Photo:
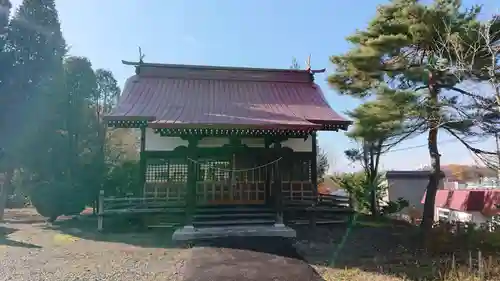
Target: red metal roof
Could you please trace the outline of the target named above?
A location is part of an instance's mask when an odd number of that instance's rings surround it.
[[[193,126],[234,126],[266,128],[303,128],[320,129],[325,127],[346,129],[351,122],[344,119],[331,108],[326,101],[320,87],[313,83],[310,71],[298,70],[287,70],[192,66],[144,64],[138,68],[138,73],[127,80],[121,97],[117,106],[111,114],[107,116],[107,120],[148,120],[150,127],[163,128]]]
[[[461,190],[438,190],[436,195],[435,206],[437,207],[450,209],[460,211],[479,211],[486,215],[500,214],[500,210],[495,206],[500,204],[500,190],[467,190],[463,189]],[[421,203],[425,203],[425,193]]]

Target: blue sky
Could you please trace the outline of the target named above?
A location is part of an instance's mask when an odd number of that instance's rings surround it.
[[[138,60],[138,46],[141,46],[147,62],[283,68],[288,68],[293,56],[303,65],[310,53],[312,68],[327,68],[327,73],[333,70],[327,57],[347,51],[349,46],[343,39],[357,29],[364,28],[375,13],[377,5],[386,2],[373,0],[353,1],[317,0],[313,1],[293,0],[255,0],[249,1],[229,0],[56,0],[64,35],[69,46],[71,55],[86,56],[92,61],[94,68],[111,69],[122,87],[126,78],[134,73],[134,69],[121,64],[121,60]],[[429,163],[426,147],[400,150],[425,144],[425,135],[399,145],[399,150],[383,156],[383,169],[413,169]],[[320,145],[328,154],[332,170],[341,171],[353,169],[343,155],[343,151],[352,145],[342,132],[325,132],[320,134]],[[341,113],[356,107],[360,101],[338,95],[327,86],[325,74],[316,76],[316,81],[323,89],[330,105]],[[455,142],[444,142],[440,147],[444,163],[474,163],[470,153]],[[499,0],[467,0],[467,4],[476,3],[485,5],[484,12],[491,14],[500,8]],[[10,0],[16,8],[23,0]],[[451,137],[442,134],[441,139],[447,141]],[[493,143],[489,142],[483,145],[493,149]]]

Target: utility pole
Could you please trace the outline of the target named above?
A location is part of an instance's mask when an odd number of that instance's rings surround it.
[[[500,188],[500,135],[497,131],[495,134],[496,145],[497,157],[497,170],[496,187],[499,188]]]

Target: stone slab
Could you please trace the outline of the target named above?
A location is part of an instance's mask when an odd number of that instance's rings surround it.
[[[189,240],[213,238],[237,236],[260,237],[281,237],[292,238],[296,237],[296,231],[289,227],[282,225],[277,225],[275,226],[238,226],[216,227],[206,227],[200,228],[186,227],[178,229],[173,233],[172,240],[177,241],[185,241]]]

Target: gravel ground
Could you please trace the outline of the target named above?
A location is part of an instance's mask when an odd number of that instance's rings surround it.
[[[313,269],[298,256],[288,240],[256,238],[244,241],[240,239],[203,241],[189,247],[182,248],[169,246],[165,241],[169,240],[169,235],[149,232],[142,233],[100,234],[75,229],[62,231],[48,225],[30,209],[7,210],[4,223],[0,225],[0,280],[30,281],[47,280],[53,281],[62,280],[66,281],[79,280],[91,281],[96,280],[171,280],[188,281],[201,280],[205,281],[214,280],[285,280],[289,281],[298,280],[304,281],[322,280]]]
[[[0,280],[30,281],[47,280],[53,281],[60,280],[68,281],[77,280],[183,280],[183,273],[185,262],[190,256],[190,249],[169,248],[147,248],[121,243],[114,243],[81,239],[74,235],[64,234],[52,229],[47,229],[45,222],[35,222],[27,225],[21,221],[0,224]],[[138,240],[142,237],[131,237]]]

